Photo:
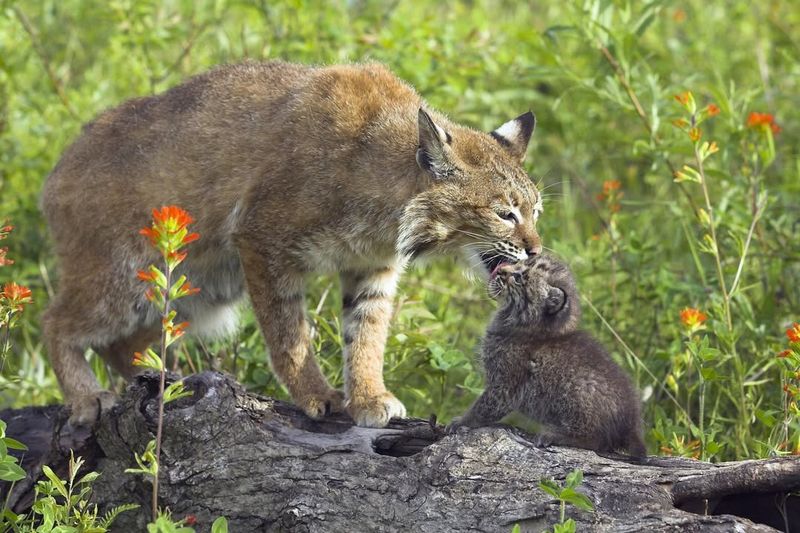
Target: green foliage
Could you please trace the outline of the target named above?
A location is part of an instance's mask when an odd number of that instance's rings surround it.
[[[6,363],[0,396],[7,406],[58,401],[58,389],[43,352],[37,312],[46,304],[58,282],[52,252],[36,203],[43,180],[83,124],[102,110],[131,97],[160,92],[216,64],[248,58],[275,58],[308,63],[378,60],[414,85],[430,103],[464,124],[487,130],[530,108],[539,120],[527,165],[547,200],[540,224],[544,244],[570,261],[584,296],[585,327],[600,337],[644,391],[644,413],[651,451],[701,456],[719,461],[800,450],[800,423],[792,410],[794,397],[782,389],[788,372],[775,356],[785,345],[784,333],[800,310],[800,248],[796,247],[800,174],[796,94],[800,94],[800,48],[795,37],[800,15],[793,2],[622,0],[581,0],[533,5],[496,0],[437,2],[262,2],[234,0],[168,1],[0,0],[0,220],[8,216],[16,227],[8,241],[15,263],[0,270],[1,281],[12,279],[34,290],[34,303],[11,336],[12,351]],[[435,412],[443,422],[463,412],[482,387],[472,359],[492,307],[481,284],[464,279],[454,262],[443,260],[411,268],[403,280],[385,356],[386,382],[416,417]],[[208,344],[193,342],[180,347],[183,373],[216,367],[232,372],[253,391],[287,397],[269,369],[262,340],[249,310],[235,339]],[[332,382],[342,384],[340,298],[337,280],[321,275],[313,280],[309,298],[320,361]],[[688,306],[708,314],[705,329],[687,337],[678,312]],[[96,356],[90,355],[92,366],[107,386],[117,386]],[[771,114],[780,131],[765,123],[749,125],[752,112]],[[692,90],[693,110],[672,97]],[[717,116],[707,112],[710,103],[720,107]]]
[[[143,475],[151,480],[157,476],[158,472],[158,463],[155,452],[156,448],[156,440],[152,439],[148,443],[145,450],[142,454],[135,453],[135,460],[139,468],[129,468],[125,470],[126,473]]]
[[[552,479],[542,479],[537,487],[560,502],[560,523],[553,525],[553,533],[575,533],[576,529],[576,522],[572,519],[566,519],[565,515],[567,503],[585,511],[594,511],[594,506],[590,499],[585,495],[575,490],[582,484],[583,478],[583,473],[579,470],[574,470],[567,476],[563,486]]]
[[[5,433],[7,425],[4,421],[0,420],[0,480],[10,482],[18,481],[26,477],[25,471],[18,465],[18,461],[16,457],[9,455],[8,450],[9,448],[22,451],[27,450],[26,446],[13,438],[7,437]]]
[[[62,479],[46,465],[41,468],[47,480],[38,481],[35,492],[35,499],[30,513],[26,516],[19,516],[6,509],[0,523],[4,531],[12,531],[16,533],[72,533],[102,533],[108,531],[114,521],[120,513],[139,508],[134,504],[126,504],[115,507],[102,516],[98,516],[98,506],[89,503],[92,491],[92,483],[101,475],[93,471],[77,479],[77,475],[84,462],[81,458],[70,456],[67,480]]]

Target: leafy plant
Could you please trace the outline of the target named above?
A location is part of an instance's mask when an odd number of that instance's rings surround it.
[[[134,504],[126,504],[115,507],[102,516],[98,514],[97,505],[91,503],[92,483],[101,475],[95,472],[87,473],[78,479],[78,473],[84,463],[82,457],[75,458],[71,453],[67,479],[63,480],[48,466],[43,466],[42,470],[47,479],[37,482],[34,501],[31,511],[28,515],[18,516],[6,510],[3,517],[3,527],[16,533],[61,533],[72,532],[101,533],[106,532],[121,513],[139,508]]]
[[[160,254],[163,260],[163,270],[153,264],[145,271],[138,272],[139,279],[150,284],[145,297],[161,311],[162,332],[160,346],[160,355],[148,347],[144,354],[138,352],[134,354],[134,365],[158,371],[160,376],[157,430],[155,439],[149,442],[143,456],[135,455],[139,469],[128,469],[127,472],[143,474],[152,480],[152,513],[154,522],[159,518],[158,503],[159,463],[163,429],[164,405],[169,402],[193,394],[185,389],[182,381],[177,381],[166,387],[166,370],[164,362],[168,348],[184,334],[189,322],[175,324],[176,312],[171,306],[175,300],[196,294],[200,290],[191,286],[185,275],[173,279],[175,269],[185,260],[188,253],[182,250],[186,245],[198,239],[200,234],[188,232],[188,225],[194,221],[186,211],[176,206],[166,206],[152,211],[152,225],[139,231]]]
[[[593,511],[594,507],[590,499],[585,495],[576,491],[583,481],[583,473],[579,470],[573,470],[566,478],[563,486],[552,479],[544,479],[540,481],[538,487],[543,491],[559,501],[560,507],[560,514],[559,523],[554,525],[553,529],[553,533],[574,533],[576,530],[576,522],[572,519],[566,519],[566,505],[569,504],[585,511]]]

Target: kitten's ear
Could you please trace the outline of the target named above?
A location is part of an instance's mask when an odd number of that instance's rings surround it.
[[[528,145],[535,128],[536,120],[533,113],[530,111],[502,125],[490,133],[511,155],[520,161],[520,163],[524,161]]]
[[[447,158],[447,147],[452,140],[450,135],[433,121],[431,117],[424,109],[420,108],[418,114],[419,146],[416,153],[416,160],[420,168],[431,173],[437,178],[446,178],[452,168]]]
[[[567,305],[567,298],[566,294],[562,289],[555,287],[549,287],[544,307],[546,314],[551,315],[555,314],[562,310]]]

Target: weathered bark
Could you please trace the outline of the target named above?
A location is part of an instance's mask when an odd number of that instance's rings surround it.
[[[573,469],[583,470],[584,480],[581,490],[595,503],[595,512],[566,509],[581,531],[775,531],[768,526],[750,522],[746,516],[783,529],[785,522],[798,525],[798,500],[787,493],[800,489],[800,463],[792,457],[715,465],[681,458],[651,458],[645,461],[569,448],[536,448],[519,432],[499,426],[444,435],[443,428],[422,420],[400,420],[383,429],[355,428],[346,416],[333,416],[321,421],[310,420],[290,404],[246,393],[229,377],[215,373],[204,373],[185,380],[195,395],[167,405],[161,471],[160,502],[178,516],[194,514],[198,531],[207,531],[215,516],[226,515],[233,531],[509,531],[517,522],[524,531],[540,531],[558,521],[559,504],[536,487],[541,478],[551,477],[561,481]],[[0,414],[9,424],[9,434],[29,444],[24,466],[34,474],[44,462],[63,469],[68,447],[75,447],[102,475],[95,483],[95,498],[102,507],[133,501],[142,505],[140,511],[121,514],[116,531],[141,531],[149,516],[149,483],[123,471],[134,465],[133,451],[142,451],[155,432],[157,381],[144,376],[130,387],[120,404],[102,418],[95,434],[71,432],[59,408],[33,408]],[[17,511],[30,504],[32,482],[16,485],[9,501]]]

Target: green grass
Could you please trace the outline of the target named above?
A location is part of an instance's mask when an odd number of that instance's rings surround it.
[[[540,226],[545,245],[570,261],[585,297],[584,326],[600,337],[645,393],[645,418],[650,448],[715,459],[764,456],[797,446],[800,429],[782,388],[792,373],[774,356],[788,345],[784,330],[800,318],[800,210],[799,103],[800,86],[800,12],[790,0],[751,3],[741,0],[534,2],[354,2],[162,1],[0,0],[0,218],[9,217],[17,228],[3,244],[17,263],[0,269],[0,283],[12,279],[33,289],[35,302],[14,332],[0,392],[4,406],[58,401],[59,392],[42,347],[38,316],[58,283],[57,270],[37,203],[43,180],[84,123],[102,110],[134,96],[160,92],[215,64],[249,58],[276,58],[307,63],[379,60],[415,86],[430,103],[461,122],[487,130],[531,108],[539,119],[526,166],[548,196]],[[463,277],[460,265],[443,260],[412,268],[404,278],[386,354],[386,381],[414,415],[446,420],[465,411],[483,383],[474,365],[474,350],[493,307],[480,285]],[[209,345],[186,344],[194,368],[220,368],[233,372],[250,390],[285,396],[269,369],[263,343],[249,311],[237,338]],[[341,346],[338,287],[334,277],[316,278],[309,296],[322,363],[333,381],[341,383]],[[701,108],[713,102],[723,111],[701,125],[703,139],[716,141],[721,149],[704,162],[706,196],[700,183],[673,181],[673,171],[695,162],[692,140],[671,122],[688,114],[672,96],[690,89]],[[699,308],[709,316],[704,329],[687,336],[678,314],[686,306]],[[763,130],[745,127],[752,111],[771,113],[783,129],[772,138]],[[620,181],[620,199],[597,198],[605,181]],[[714,232],[703,216],[712,207]],[[716,256],[703,235],[713,235]],[[106,370],[95,359],[94,366],[106,380]]]

